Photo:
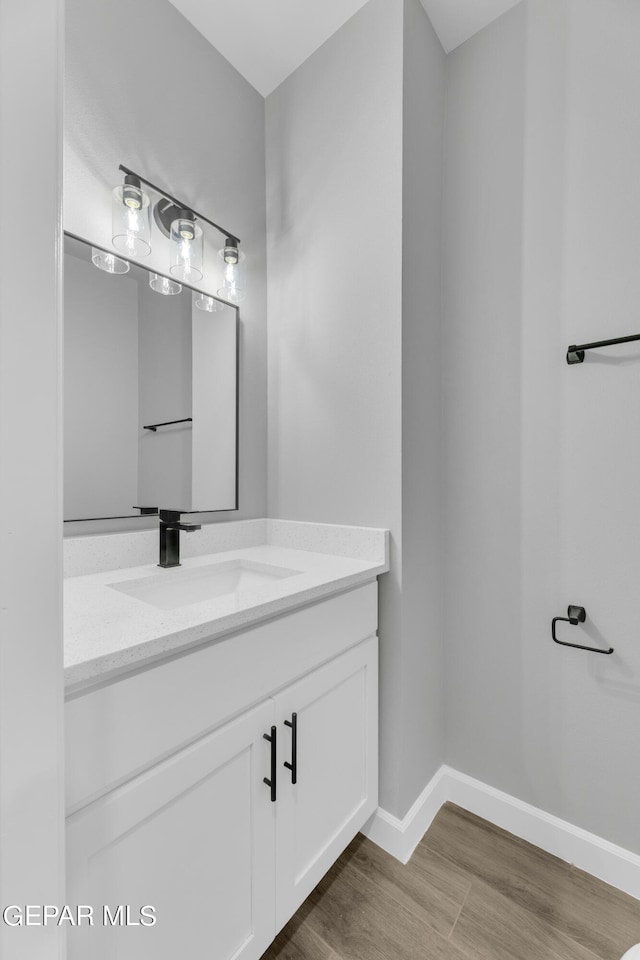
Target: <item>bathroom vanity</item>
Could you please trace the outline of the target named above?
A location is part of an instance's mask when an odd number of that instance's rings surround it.
[[[377,577],[388,569],[387,534],[383,531],[259,520],[211,526],[186,539],[182,568],[166,571],[137,562],[157,546],[151,532],[67,541],[66,618],[67,902],[93,905],[95,918],[123,904],[122,925],[83,927],[69,931],[69,957],[103,960],[172,960],[177,956],[256,960],[377,807]],[[141,907],[154,907],[155,926],[141,924]]]
[[[389,569],[386,531],[262,520],[204,525],[190,523],[190,514],[237,509],[238,307],[187,285],[172,297],[142,265],[120,258],[114,275],[112,254],[75,237],[65,237],[65,519],[68,523],[158,516],[160,530],[65,539],[65,699],[67,903],[92,907],[92,920],[67,931],[69,960],[197,960],[257,960],[376,808],[378,772],[377,576]]]

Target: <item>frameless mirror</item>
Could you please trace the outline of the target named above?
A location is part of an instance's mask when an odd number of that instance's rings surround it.
[[[237,510],[238,308],[184,286],[174,295],[164,293],[170,281],[67,234],[64,263],[64,521],[136,517],[161,508],[189,512]],[[93,259],[103,259],[102,270],[95,267]],[[124,269],[122,273],[110,272],[103,267]]]

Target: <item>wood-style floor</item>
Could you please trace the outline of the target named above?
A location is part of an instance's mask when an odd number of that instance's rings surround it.
[[[640,902],[626,895],[452,804],[444,805],[407,866],[402,865],[362,836],[358,836],[274,942],[262,960],[599,960],[619,960],[630,946],[640,941]]]

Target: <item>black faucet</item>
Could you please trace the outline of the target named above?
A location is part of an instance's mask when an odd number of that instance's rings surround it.
[[[160,550],[158,566],[165,568],[170,568],[180,566],[180,531],[193,532],[201,529],[201,525],[182,523],[180,519],[181,515],[179,511],[159,509]]]

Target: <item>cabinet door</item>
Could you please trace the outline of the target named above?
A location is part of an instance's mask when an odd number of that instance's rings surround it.
[[[258,960],[274,936],[274,856],[275,806],[263,778],[270,775],[270,744],[262,738],[273,722],[273,704],[270,700],[67,818],[68,903],[93,906],[95,926],[69,929],[68,960],[175,960],[179,957],[218,960]],[[155,926],[132,925],[140,920],[141,906],[155,906]],[[115,927],[103,925],[104,905],[120,920]],[[128,905],[130,926],[125,926]]]
[[[378,717],[377,640],[373,637],[289,687],[275,698],[278,736],[278,796],[276,819],[276,925],[280,930],[376,809],[378,786]],[[292,762],[293,735],[292,717],[294,713],[297,733],[296,784],[292,784],[293,772],[283,764]]]

